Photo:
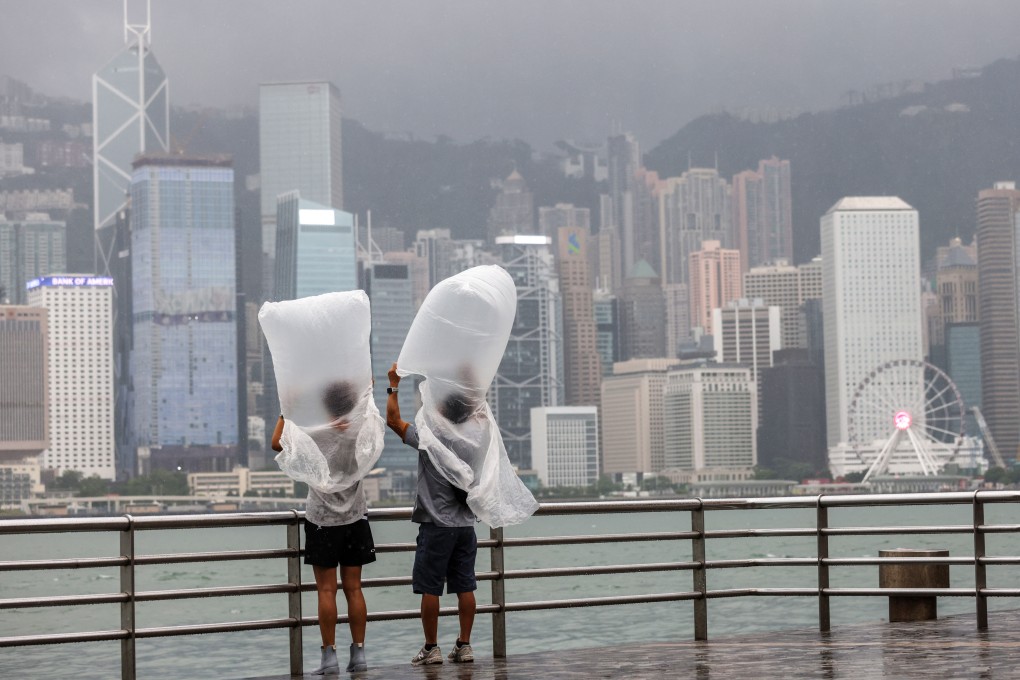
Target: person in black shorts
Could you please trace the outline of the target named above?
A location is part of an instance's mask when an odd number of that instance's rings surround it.
[[[374,541],[367,516],[367,505],[361,481],[338,493],[325,493],[309,487],[305,521],[305,564],[312,565],[317,588],[319,625],[322,641],[320,666],[311,673],[318,675],[338,673],[339,669],[335,646],[336,623],[338,618],[336,601],[338,585],[337,568],[341,571],[339,581],[347,601],[349,624],[351,634],[350,657],[346,670],[350,672],[367,670],[364,646],[367,618],[367,608],[361,586],[361,567],[376,560]],[[343,433],[351,425],[343,418],[351,412],[357,402],[357,389],[351,384],[342,382],[329,386],[323,396],[323,402],[334,419],[331,429]],[[337,460],[327,457],[331,472],[350,463],[354,453],[342,451]],[[281,414],[272,438],[272,449],[278,452],[284,450],[280,442],[285,420]],[[335,438],[336,434],[327,429],[309,432],[313,440]]]
[[[476,608],[474,592],[476,588],[475,563],[477,548],[474,515],[467,504],[467,492],[458,488],[445,479],[433,465],[426,451],[419,449],[417,491],[412,518],[419,526],[412,580],[413,592],[421,595],[421,613],[425,644],[411,662],[415,665],[443,664],[443,658],[438,642],[439,599],[444,590],[458,597],[459,637],[447,658],[457,663],[474,661],[470,640]],[[387,403],[387,425],[409,446],[419,448],[417,427],[401,419],[397,394],[400,379],[394,363],[388,373],[390,384]],[[476,409],[466,400],[451,399],[443,407],[441,415],[460,425],[473,416]]]

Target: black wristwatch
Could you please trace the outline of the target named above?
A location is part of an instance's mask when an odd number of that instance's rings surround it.
[[[387,387],[386,392],[388,394],[394,394],[398,393],[398,388],[396,387],[391,386]]]

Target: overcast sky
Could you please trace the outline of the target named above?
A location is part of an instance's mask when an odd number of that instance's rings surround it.
[[[172,104],[256,105],[259,82],[330,79],[342,90],[346,114],[379,131],[410,132],[427,139],[444,133],[458,140],[519,137],[543,149],[559,138],[602,140],[615,122],[636,134],[648,150],[694,117],[721,108],[792,107],[809,110],[836,106],[845,91],[908,78],[936,80],[948,77],[953,66],[975,66],[1020,54],[1020,2],[1009,0],[704,0],[152,0],[153,48],[169,78]],[[123,46],[122,0],[0,0],[0,72],[21,79],[45,94],[90,99],[92,74]]]

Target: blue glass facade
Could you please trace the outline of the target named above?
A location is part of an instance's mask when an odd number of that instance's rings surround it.
[[[382,386],[387,385],[387,373],[392,363],[396,361],[415,315],[414,291],[409,264],[381,264],[377,263],[366,272],[366,291],[370,298],[372,310],[372,324],[371,343],[373,375],[378,387],[374,392],[377,405],[381,413],[385,413],[387,396]],[[414,470],[417,466],[417,452],[403,444],[398,436],[388,429],[385,435],[385,446],[378,465],[389,470]],[[416,410],[414,389],[406,389],[397,393],[402,413],[413,414]]]
[[[156,156],[137,159],[131,183],[131,227],[133,347],[130,360],[132,383],[132,432],[138,447],[236,447],[238,439],[235,301],[235,245],[234,176],[228,160]]]
[[[979,322],[946,323],[945,334],[946,372],[957,386],[964,404],[968,408],[975,406],[981,407],[982,387],[981,364],[980,327]],[[968,413],[965,419],[966,434],[973,436],[981,436],[974,416]]]
[[[261,198],[263,222],[263,249],[270,258],[274,256],[277,228],[273,221],[276,212],[278,196],[290,191],[299,190],[308,200],[343,208],[341,116],[340,91],[329,82],[263,83],[260,87],[259,114]]]
[[[278,200],[277,215],[278,225],[275,264],[275,300],[290,300],[332,292],[358,290],[357,249],[352,214],[300,198],[299,192],[293,191],[281,195]]]

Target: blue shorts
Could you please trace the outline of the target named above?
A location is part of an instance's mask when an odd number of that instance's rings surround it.
[[[447,527],[423,522],[419,527],[412,579],[413,593],[442,596],[445,582],[447,593],[473,592],[477,587],[474,568],[477,554],[477,539],[474,527]]]

